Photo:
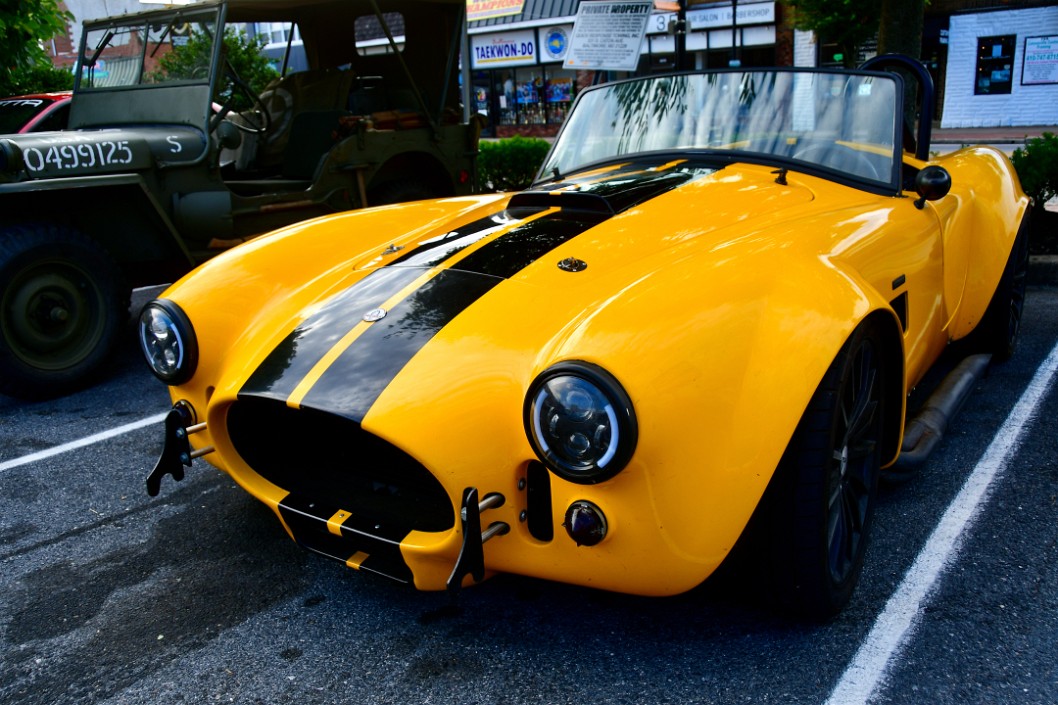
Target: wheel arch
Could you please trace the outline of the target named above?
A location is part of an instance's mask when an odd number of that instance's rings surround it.
[[[884,365],[892,376],[889,383],[884,386],[882,391],[885,396],[883,409],[882,466],[887,466],[896,460],[901,443],[904,420],[906,398],[905,391],[905,362],[902,341],[902,332],[897,318],[893,312],[882,309],[875,309],[859,324],[874,326],[879,332],[884,346],[881,352]]]
[[[1007,158],[995,148],[979,146],[960,150],[936,161],[951,173],[954,188],[946,199],[955,199],[959,205],[944,220],[946,249],[964,249],[967,269],[961,299],[950,326],[950,337],[956,340],[966,337],[980,323],[999,283],[1019,232],[1026,227],[1030,211],[1030,200],[1021,189],[1016,173]]]
[[[414,180],[428,186],[438,197],[455,195],[455,187],[449,171],[435,155],[424,151],[410,151],[400,153],[390,158],[379,167],[368,185],[369,201],[371,201],[370,194],[395,182]],[[414,178],[409,178],[408,174],[414,174]]]
[[[194,264],[193,257],[177,233],[170,219],[139,178],[112,178],[87,184],[27,184],[30,188],[13,189],[7,188],[0,192],[0,206],[8,223],[55,223],[75,228],[99,244],[117,262],[131,287],[171,280],[189,270]]]

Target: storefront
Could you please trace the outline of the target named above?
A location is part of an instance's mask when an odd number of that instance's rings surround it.
[[[734,4],[730,2],[692,4],[686,13],[688,28],[686,47],[688,55],[688,69],[709,69],[733,66],[774,66],[777,62],[776,1],[741,0]],[[647,46],[643,51],[650,59],[650,66],[656,70],[670,70],[675,54],[675,38],[670,29],[677,18],[675,13],[654,13],[648,26]]]
[[[476,110],[490,119],[485,133],[501,138],[517,134],[531,136],[553,136],[565,118],[574,96],[577,73],[562,68],[572,26],[571,22],[546,26],[470,35],[470,44],[473,94]]]
[[[594,72],[563,70],[578,3],[574,0],[555,2],[525,0],[521,14],[469,23],[469,34],[472,99],[476,111],[488,117],[485,136],[505,137],[517,134],[529,136],[553,136],[561,125],[578,90],[594,82]],[[691,2],[687,11],[687,69],[699,69],[735,66],[767,66],[776,65],[777,9],[775,1],[739,0],[735,2]],[[650,17],[636,75],[675,70],[676,39],[673,30],[676,12],[656,12]],[[609,80],[626,77],[622,74],[607,76]],[[550,11],[550,18],[540,17]]]
[[[952,14],[946,34],[947,52],[942,120],[942,127],[978,127],[1052,125],[1058,124],[1058,5],[1029,8]]]

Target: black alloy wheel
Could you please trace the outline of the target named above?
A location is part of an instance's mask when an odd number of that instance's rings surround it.
[[[1015,353],[1021,323],[1027,287],[1029,257],[1027,216],[1016,237],[999,283],[979,324],[966,339],[970,352],[991,353],[995,361],[1005,361]]]
[[[868,322],[857,327],[822,379],[793,436],[762,505],[766,510],[772,582],[781,605],[809,618],[826,619],[847,605],[862,571],[879,483],[884,411],[883,389],[886,382],[880,333]]]

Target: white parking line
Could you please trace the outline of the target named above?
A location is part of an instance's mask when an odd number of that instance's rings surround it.
[[[0,472],[51,457],[93,444],[149,426],[163,422],[166,416],[166,412],[108,430],[77,440],[24,456],[6,461],[0,463]]]
[[[1042,364],[959,493],[949,507],[895,592],[890,599],[827,701],[825,705],[850,705],[867,703],[880,687],[895,656],[908,642],[919,620],[924,604],[932,593],[942,572],[955,558],[961,547],[962,537],[978,516],[992,482],[1004,472],[1019,444],[1022,435],[1036,415],[1037,408],[1053,383],[1058,366],[1058,344]]]

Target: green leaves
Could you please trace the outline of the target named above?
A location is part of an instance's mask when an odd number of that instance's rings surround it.
[[[878,33],[883,0],[781,0],[791,11],[793,26],[798,29],[814,31],[821,41],[838,45],[845,65],[850,67],[856,63],[856,48],[868,41]]]
[[[1054,133],[1044,132],[1041,137],[1027,139],[1024,148],[1014,149],[1011,159],[1024,191],[1035,200],[1037,206],[1041,207],[1047,201],[1058,196],[1058,137]]]
[[[42,43],[55,36],[67,32],[67,22],[73,18],[71,14],[59,8],[58,0],[3,0],[0,5],[0,95],[5,96],[48,90],[58,90],[72,87],[72,76],[69,72],[53,68]]]
[[[550,147],[549,143],[544,139],[516,136],[511,138],[495,141],[482,141],[479,146],[480,152],[478,158],[479,183],[495,191],[508,191],[524,189],[529,185],[543,161]]]

